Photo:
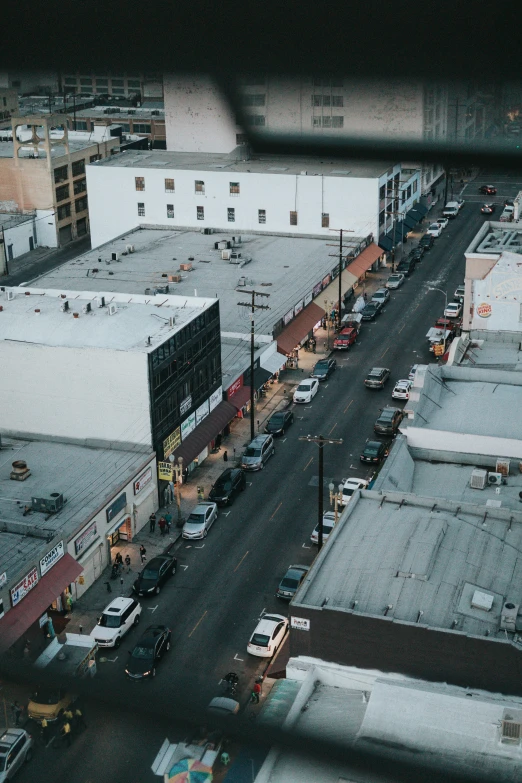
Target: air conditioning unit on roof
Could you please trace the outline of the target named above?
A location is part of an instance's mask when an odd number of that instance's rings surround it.
[[[108,315],[112,315],[116,314],[118,309],[116,304],[114,303],[110,303],[108,306]]]
[[[470,487],[477,489],[484,489],[486,485],[487,481],[488,471],[481,469],[473,469],[470,480]]]
[[[126,250],[129,254],[135,252],[135,246],[132,244],[127,244],[126,246]]]
[[[509,601],[504,603],[501,614],[500,626],[500,630],[504,630],[512,632],[516,632],[516,623],[519,607],[520,605]]]
[[[496,463],[495,471],[501,474],[508,477],[510,469],[510,460],[503,458],[497,458]]]
[[[32,497],[31,502],[33,511],[38,511],[46,513],[56,513],[63,508],[64,502],[63,494],[59,493],[51,493],[50,496],[44,498]]]
[[[6,299],[9,301],[13,300],[15,297],[15,292],[11,290],[6,290]]]
[[[493,472],[488,472],[488,484],[491,485],[498,485],[498,486],[502,484],[503,475],[501,473]]]
[[[222,260],[230,260],[231,256],[231,251],[229,250],[222,250],[221,252],[221,256]]]

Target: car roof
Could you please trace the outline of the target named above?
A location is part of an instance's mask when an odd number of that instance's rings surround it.
[[[315,379],[311,378],[305,378],[304,380],[303,378],[299,385],[307,384],[312,386]]]
[[[219,696],[212,699],[207,708],[211,712],[232,714],[237,713],[240,707],[240,703],[227,697]]]
[[[275,626],[281,622],[286,620],[288,618],[278,615],[267,615],[263,616],[257,625],[255,629],[254,633],[268,633],[272,632]]]
[[[159,566],[165,562],[173,561],[173,558],[169,556],[165,555],[157,555],[151,559],[147,564],[146,562],[146,567],[150,568],[152,566]]]
[[[129,605],[133,604],[133,599],[126,597],[119,597],[112,600],[106,607],[103,611],[114,615],[120,614],[127,609]]]
[[[0,755],[8,752],[12,746],[22,735],[26,735],[27,733],[24,729],[18,728],[8,728],[0,737]]]
[[[396,382],[395,386],[404,386],[408,385],[408,387],[411,383],[411,380],[407,379],[401,379]]]
[[[212,502],[200,502],[192,509],[191,513],[197,512],[199,510],[200,514],[206,511],[209,507],[214,507],[216,504]]]
[[[369,372],[372,373],[380,373],[384,372],[386,368],[378,367],[372,367]]]
[[[372,440],[368,440],[365,445],[365,447],[369,447],[385,445],[380,442],[381,441]]]
[[[149,626],[145,631],[141,638],[136,642],[135,647],[144,646],[154,646],[157,640],[165,631],[167,627],[165,626]]]
[[[293,565],[289,566],[285,576],[287,576],[293,572],[296,573],[305,573],[309,570],[309,566],[299,565]]]
[[[376,290],[374,295],[378,293],[387,293],[387,289],[383,287],[380,287],[380,288]]]

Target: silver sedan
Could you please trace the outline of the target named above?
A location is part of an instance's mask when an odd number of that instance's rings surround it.
[[[218,510],[217,504],[212,502],[202,502],[195,507],[190,514],[183,527],[182,533],[182,537],[186,539],[201,539],[207,536],[209,529],[217,518]]]

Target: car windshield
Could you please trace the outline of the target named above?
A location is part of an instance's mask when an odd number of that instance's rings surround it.
[[[385,422],[390,421],[393,419],[394,415],[394,411],[390,410],[386,410],[382,412],[380,418],[379,416],[379,421],[383,421]]]
[[[219,480],[216,483],[214,488],[217,490],[226,492],[231,490],[232,486],[232,482],[230,478],[227,479]]]
[[[133,650],[131,656],[136,659],[151,659],[154,657],[153,652],[153,648],[143,645],[137,645]]]
[[[429,226],[430,230],[439,230],[440,227],[438,223],[436,223]]]
[[[298,386],[297,391],[301,391],[306,392],[310,390],[310,384],[308,383],[302,383]]]
[[[299,581],[295,578],[286,577],[282,580],[281,584],[281,588],[296,588],[298,585]]]
[[[57,704],[60,700],[60,694],[58,690],[51,689],[47,688],[38,688],[36,692],[32,695],[31,699],[34,703],[42,705],[53,705]]]
[[[328,362],[326,361],[319,361],[315,366],[315,371],[320,370],[326,370],[328,367]]]
[[[269,424],[278,425],[283,423],[285,417],[284,413],[276,413],[270,418],[269,423]]]
[[[143,579],[148,579],[153,580],[157,578],[159,573],[159,569],[152,567],[148,567],[143,570],[143,571],[141,575]]]
[[[379,445],[375,444],[368,444],[365,449],[365,453],[372,456],[376,456],[378,453],[379,449]]]
[[[107,614],[103,613],[101,617],[99,623],[100,626],[108,628],[119,628],[121,624],[121,615],[115,615]]]
[[[355,487],[351,486],[353,487],[347,487],[343,488],[343,495],[347,497],[348,497],[352,496],[355,490]]]
[[[194,524],[201,524],[204,522],[205,516],[203,513],[194,513],[194,512],[189,515],[187,522]]]
[[[328,535],[332,531],[334,524],[333,522],[329,522],[323,521],[323,535]]]
[[[270,637],[264,634],[254,633],[251,640],[251,644],[259,646],[268,646],[270,639]]]
[[[376,378],[380,378],[381,376],[381,372],[379,371],[370,371],[369,376],[367,377],[375,379]]]
[[[245,457],[260,457],[261,455],[261,449],[257,448],[249,447],[245,450]]]

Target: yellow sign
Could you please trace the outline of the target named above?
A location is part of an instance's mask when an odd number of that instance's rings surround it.
[[[434,348],[434,354],[437,356],[443,355],[444,353],[444,346],[442,345],[435,345]]]
[[[173,477],[173,465],[169,462],[158,462],[158,476],[159,480],[172,481]]]
[[[163,442],[164,458],[167,459],[181,443],[181,430],[179,426]]]

